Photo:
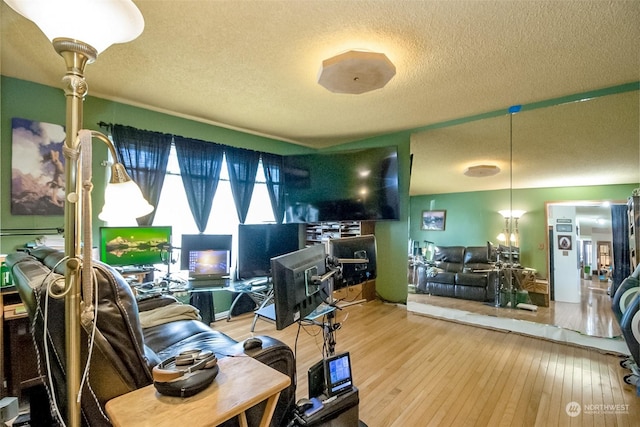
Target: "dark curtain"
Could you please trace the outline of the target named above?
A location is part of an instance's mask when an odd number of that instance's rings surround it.
[[[213,200],[219,180],[223,157],[224,149],[222,145],[178,136],[174,136],[174,140],[183,184],[191,211],[194,219],[200,232],[203,233],[206,228],[212,205]]]
[[[618,287],[624,279],[631,274],[629,238],[629,225],[626,205],[611,205],[612,228],[613,242],[613,262],[614,268],[612,276],[611,296],[613,296]]]
[[[260,157],[260,152],[243,149],[227,147],[225,151],[227,165],[232,192],[239,221],[244,224],[249,207],[254,186],[257,169]]]
[[[140,187],[143,195],[151,205],[157,206],[164,180],[173,136],[166,134],[136,129],[131,127],[115,124],[112,129],[112,137],[121,162],[131,177]],[[137,219],[138,225],[152,225],[155,214],[155,210],[146,216]]]
[[[284,160],[283,156],[272,154],[262,153],[262,162],[269,196],[273,213],[277,223],[282,223],[285,212],[285,203],[284,199],[285,191],[285,186],[283,170],[283,164]]]

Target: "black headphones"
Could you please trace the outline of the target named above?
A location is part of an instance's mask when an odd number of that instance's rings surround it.
[[[163,361],[152,369],[153,383],[158,392],[167,396],[188,397],[193,395],[205,389],[213,380],[217,375],[219,371],[215,354],[210,351],[203,351],[195,349],[184,351]]]

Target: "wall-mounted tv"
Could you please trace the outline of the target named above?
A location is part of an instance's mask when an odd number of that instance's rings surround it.
[[[286,207],[285,222],[305,222],[351,220],[399,220],[399,188],[397,147],[389,146],[337,152],[302,155],[285,156],[284,163],[285,199]]]
[[[238,279],[246,279],[271,275],[271,258],[304,248],[306,241],[306,229],[304,224],[293,223],[287,224],[240,224],[238,232]]]
[[[138,227],[100,227],[100,260],[112,266],[143,266],[164,263],[168,256],[167,252],[171,244],[172,226],[142,226]]]

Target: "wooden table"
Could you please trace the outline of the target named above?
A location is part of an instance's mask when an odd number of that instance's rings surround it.
[[[241,427],[247,426],[246,410],[267,399],[267,404],[259,426],[267,427],[270,423],[280,392],[290,384],[290,377],[248,356],[225,357],[218,361],[220,370],[212,385],[203,391],[189,398],[170,397],[159,394],[153,385],[148,386],[115,398],[107,402],[106,410],[114,426],[148,426],[153,427],[174,426],[182,422],[190,427],[207,426],[215,426],[238,415]]]

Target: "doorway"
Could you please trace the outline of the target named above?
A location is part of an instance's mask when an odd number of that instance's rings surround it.
[[[602,279],[610,277],[610,273],[613,269],[612,260],[612,246],[611,241],[598,241],[597,244],[598,270],[598,275],[601,281]]]
[[[556,206],[569,206],[575,208],[575,217],[573,221],[575,225],[574,234],[579,250],[576,255],[577,261],[577,267],[580,271],[582,277],[586,266],[595,277],[600,267],[600,254],[602,259],[607,261],[606,266],[613,266],[613,254],[612,249],[615,244],[611,216],[611,203],[603,201],[569,201],[567,202],[553,202],[547,203],[547,218],[552,218],[551,211]],[[555,243],[549,232],[549,241],[547,246],[548,278],[553,278],[553,270],[551,262]],[[556,224],[548,223],[549,229],[554,229]],[[603,244],[601,255],[599,243]]]

